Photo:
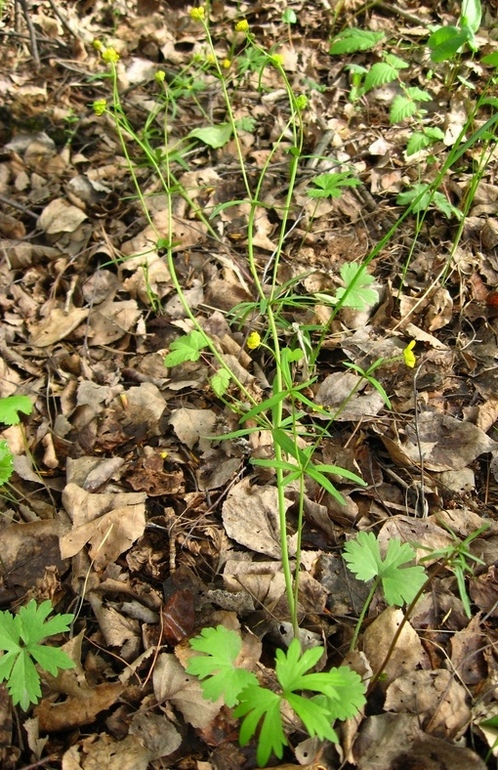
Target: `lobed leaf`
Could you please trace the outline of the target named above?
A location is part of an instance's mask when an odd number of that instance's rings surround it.
[[[242,641],[237,633],[226,628],[219,624],[216,628],[204,628],[200,635],[190,640],[190,646],[195,650],[205,654],[190,658],[186,669],[187,673],[198,676],[202,681],[203,694],[206,699],[215,701],[222,696],[227,706],[232,707],[238,702],[241,691],[250,686],[258,685],[258,680],[253,673],[242,668],[235,667],[234,663],[242,647]]]
[[[20,422],[19,411],[27,415],[31,414],[33,407],[33,402],[27,397],[22,395],[0,398],[0,422],[9,425],[15,425]]]
[[[374,578],[381,579],[385,599],[389,605],[401,606],[412,601],[426,580],[425,571],[421,566],[417,566],[401,568],[406,563],[412,561],[415,556],[415,552],[410,545],[394,539],[390,541],[384,559],[381,557],[379,544],[377,539],[373,533],[360,532],[354,540],[350,540],[345,546],[344,557],[350,571],[354,573],[358,579],[367,582]]]
[[[8,482],[14,470],[13,457],[12,453],[6,441],[2,440],[0,443],[0,486],[1,486]]]
[[[194,330],[187,335],[181,337],[170,344],[170,351],[165,357],[164,362],[165,366],[170,367],[176,366],[189,361],[197,361],[200,356],[200,351],[207,346],[207,339],[205,335],[197,330]]]

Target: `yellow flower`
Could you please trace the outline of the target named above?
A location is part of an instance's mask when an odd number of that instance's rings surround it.
[[[247,340],[247,347],[251,350],[253,350],[260,346],[261,341],[261,338],[259,333],[255,331],[251,332]]]
[[[190,18],[194,20],[195,21],[203,21],[205,18],[205,10],[204,6],[200,6],[198,7],[194,7],[190,9],[189,14]]]
[[[104,50],[104,46],[102,42],[100,40],[96,39],[94,40],[93,40],[92,44],[95,50],[101,52]]]
[[[236,31],[241,32],[247,32],[249,28],[249,24],[246,19],[241,19],[243,20],[238,21],[235,26]]]
[[[269,57],[271,62],[278,66],[283,66],[284,60],[283,56],[279,54],[271,54]]]
[[[107,63],[112,63],[114,64],[118,62],[120,57],[118,52],[112,47],[107,47],[102,52],[102,59]]]
[[[100,99],[94,101],[92,106],[93,108],[94,113],[99,116],[103,114],[105,111],[107,107],[107,101],[104,99]]]
[[[216,64],[216,58],[212,53],[208,53],[206,56],[206,61],[209,65],[213,65]]]
[[[226,58],[225,58],[222,63],[222,67],[225,69],[229,69],[232,63],[230,59]]]
[[[305,110],[308,104],[308,99],[306,95],[302,94],[301,94],[296,97],[296,106],[299,111]]]
[[[164,82],[166,75],[166,74],[163,70],[159,70],[155,72],[154,76],[157,82],[160,83]]]
[[[416,357],[413,351],[414,346],[415,348],[416,341],[412,339],[403,351],[403,358],[406,365],[411,368],[414,368],[416,361]]]

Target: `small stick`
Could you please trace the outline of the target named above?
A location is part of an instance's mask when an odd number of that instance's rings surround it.
[[[36,32],[30,17],[29,12],[26,0],[17,0],[21,7],[24,15],[30,39],[31,51],[35,66],[38,71],[41,65],[38,49],[36,36]]]

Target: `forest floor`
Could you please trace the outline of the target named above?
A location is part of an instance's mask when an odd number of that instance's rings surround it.
[[[312,478],[284,487],[289,551],[295,557],[297,531],[303,528],[298,607],[303,646],[323,645],[320,670],[348,663],[369,687],[366,705],[355,717],[335,724],[339,743],[310,737],[295,714],[283,713],[287,746],[281,761],[272,756],[267,766],[321,770],[466,770],[497,766],[498,704],[498,246],[494,70],[480,60],[498,47],[497,3],[488,1],[470,46],[438,63],[427,44],[432,29],[463,26],[458,2],[307,2],[214,0],[200,20],[182,0],[82,0],[5,2],[0,25],[0,247],[0,399],[21,394],[31,399],[33,412],[2,431],[15,465],[0,502],[0,607],[13,613],[30,600],[51,600],[56,612],[75,614],[70,632],[52,638],[76,664],[54,676],[42,671],[42,697],[26,711],[13,704],[6,685],[0,685],[0,763],[3,768],[232,770],[256,768],[257,739],[239,746],[239,721],[225,704],[204,699],[198,678],[185,674],[191,638],[207,627],[225,626],[243,640],[244,666],[275,691],[275,649],[286,649],[292,635],[282,562],[275,463],[267,429],[216,439],[241,429],[232,389],[212,388],[213,360],[208,350],[167,367],[164,360],[198,323],[255,404],[271,397],[275,374],[265,314],[248,261],[249,249],[263,287],[277,281],[281,343],[302,352],[292,371],[306,384],[300,447],[318,435],[315,462],[347,470],[328,477],[335,494]],[[404,611],[378,589],[355,639],[354,631],[369,589],[346,568],[343,546],[360,532],[373,532],[384,555],[393,541],[411,544],[429,580],[390,648]],[[376,301],[334,307],[325,300],[344,286],[349,265],[365,265]],[[307,100],[298,107],[303,143],[292,182],[294,126],[286,83]],[[335,54],[330,43],[351,27],[370,41]],[[164,252],[170,248],[188,309],[180,302]],[[436,180],[438,191],[404,216],[409,204]],[[165,191],[156,170],[167,166],[178,187]],[[240,163],[259,202],[253,219]],[[227,110],[226,92],[238,130],[234,137]],[[336,416],[326,429],[319,409]],[[361,376],[375,363],[375,382]],[[319,351],[308,373],[310,350]],[[207,49],[206,20],[214,45]]]

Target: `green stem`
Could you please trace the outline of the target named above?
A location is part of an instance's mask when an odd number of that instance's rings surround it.
[[[355,629],[350,645],[350,652],[354,651],[356,648],[358,637],[362,627],[364,619],[372,601],[375,593],[380,582],[380,578],[377,576],[374,580],[366,600],[365,601],[357,622],[355,628]]]

